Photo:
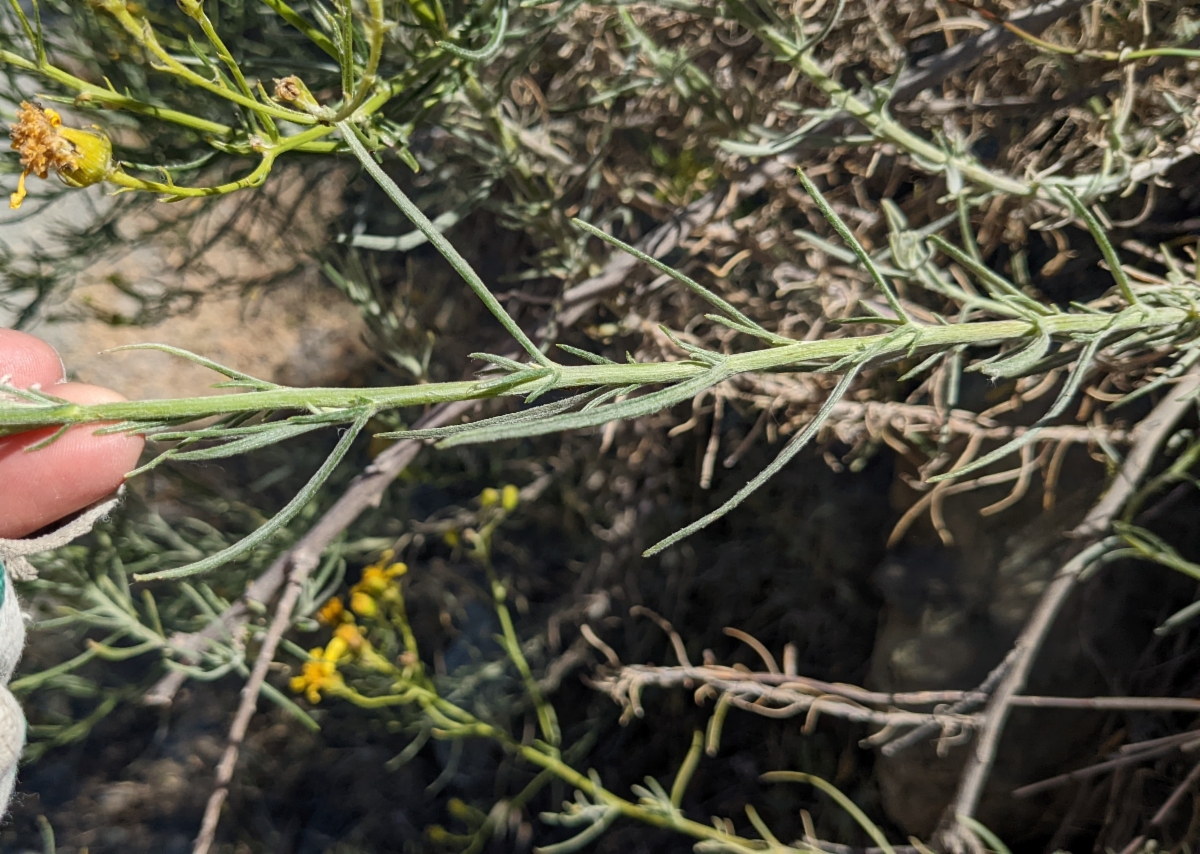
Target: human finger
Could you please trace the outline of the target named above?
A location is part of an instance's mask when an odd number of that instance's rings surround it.
[[[0,438],[0,537],[9,538],[23,536],[91,504],[116,490],[129,470],[135,467],[144,445],[144,437],[126,434],[97,435],[96,430],[104,425],[86,425],[73,428],[45,447],[32,451],[26,449],[52,436],[57,428],[48,428]],[[77,383],[63,383],[46,390],[73,403],[92,404],[126,400],[120,393],[100,387]]]
[[[27,388],[35,384],[46,387],[62,382],[64,378],[64,368],[58,354],[50,345],[38,338],[15,330],[0,328],[0,378],[6,378],[9,384],[18,388]]]

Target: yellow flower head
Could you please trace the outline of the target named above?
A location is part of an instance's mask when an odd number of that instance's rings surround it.
[[[53,109],[44,108],[37,103],[23,102],[17,112],[18,122],[10,129],[11,147],[20,154],[20,161],[23,168],[16,191],[10,197],[10,208],[19,208],[26,195],[25,182],[30,173],[44,179],[52,168],[64,183],[74,187],[86,187],[104,180],[112,170],[112,152],[110,139],[101,132],[64,127],[60,115]]]
[[[378,605],[376,601],[369,593],[362,591],[356,591],[351,594],[350,606],[352,611],[360,616],[367,618],[371,618],[377,615],[378,611]]]
[[[314,705],[320,702],[322,691],[330,692],[340,689],[345,684],[341,675],[337,670],[335,662],[328,660],[318,655],[315,660],[305,662],[302,667],[302,674],[291,679],[290,686],[292,691],[297,694],[304,693],[309,703]],[[319,648],[313,652],[320,652]]]
[[[482,507],[486,508],[496,505],[500,500],[500,495],[499,491],[489,486],[483,490],[480,496],[480,500]]]
[[[335,639],[339,639],[346,644],[350,652],[357,654],[365,650],[369,650],[371,646],[370,642],[363,636],[358,626],[351,622],[340,624],[335,631]]]
[[[365,593],[371,596],[379,596],[395,583],[394,580],[407,572],[407,565],[401,562],[389,563],[394,555],[393,551],[389,549],[384,552],[378,562],[365,568],[360,580],[352,589],[352,593]]]
[[[504,510],[511,513],[518,505],[520,498],[518,489],[515,485],[509,484],[503,487],[501,494],[501,504]]]
[[[317,612],[317,621],[324,625],[335,625],[343,622],[343,620],[349,616],[345,611],[344,605],[340,597],[335,596],[328,600],[326,604]]]

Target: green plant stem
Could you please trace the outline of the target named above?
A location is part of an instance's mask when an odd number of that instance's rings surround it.
[[[280,155],[289,151],[302,149],[307,145],[333,132],[333,127],[317,126],[281,140],[277,143],[264,148],[260,162],[249,174],[235,181],[209,187],[189,187],[137,178],[119,169],[112,172],[106,180],[130,190],[158,192],[173,198],[202,197],[223,195],[247,188],[259,186],[265,181],[272,169],[275,161]]]
[[[347,101],[329,121],[336,124],[351,116],[369,96],[373,90],[377,81],[377,72],[382,55],[385,30],[384,12],[382,0],[367,0],[370,17],[366,27],[368,34],[368,62],[353,94],[346,92]],[[352,47],[341,60],[344,69],[349,69],[352,75],[354,64]],[[349,9],[350,1],[345,0]]]
[[[1051,190],[1056,186],[1074,186],[1086,203],[1124,188],[1124,178],[1120,176],[1083,176],[1073,179],[1056,179],[1044,181],[1025,181],[988,169],[970,157],[954,154],[910,131],[890,116],[885,105],[867,102],[834,79],[813,57],[811,46],[801,45],[778,28],[764,21],[751,5],[741,0],[726,0],[726,7],[730,15],[748,28],[773,51],[778,61],[790,64],[826,95],[834,106],[850,114],[860,122],[878,139],[890,142],[909,154],[924,168],[934,172],[943,172],[952,167],[971,182],[1000,193],[1022,197],[1036,197],[1057,205],[1062,202]],[[1131,51],[1110,57],[1114,61],[1127,61],[1154,56],[1182,55],[1182,49],[1165,48]]]
[[[5,50],[0,50],[0,63],[37,74],[80,93],[76,100],[81,102],[96,101],[108,106],[139,114],[146,115],[217,136],[228,136],[234,132],[231,127],[182,112],[156,106],[89,83],[52,65],[42,64]]]
[[[746,839],[686,818],[677,810],[661,811],[621,798],[565,763],[556,749],[518,743],[506,732],[476,718],[468,712],[441,698],[430,688],[412,683],[394,686],[402,690],[395,694],[376,697],[365,696],[347,686],[330,693],[365,708],[418,704],[423,712],[437,720],[451,725],[438,736],[444,738],[478,737],[490,739],[507,751],[550,773],[584,793],[596,803],[616,809],[624,816],[650,825],[674,830],[695,838],[719,841],[753,850],[761,846],[761,841]]]
[[[314,125],[318,120],[309,114],[281,107],[238,93],[219,83],[214,83],[186,66],[174,57],[162,46],[148,21],[135,17],[126,6],[124,0],[99,0],[97,5],[115,18],[133,39],[160,61],[159,70],[177,77],[189,84],[247,108],[262,116],[268,116],[303,125]]]
[[[203,0],[197,0],[193,3],[181,2],[180,6],[199,26],[233,77],[242,95],[258,103],[255,93],[248,83],[238,63],[221,38],[204,10]],[[255,110],[252,114],[252,120],[260,122],[273,142],[279,139],[279,132],[269,115]]]
[[[330,39],[316,27],[310,23],[283,0],[262,0],[264,4],[273,10],[285,21],[308,38],[319,48],[335,60],[339,59],[339,54],[336,47]]]
[[[545,384],[546,372],[506,385],[465,381],[369,389],[315,388],[287,388],[203,397],[84,405],[67,403],[32,403],[0,399],[0,436],[42,427],[85,424],[109,421],[152,424],[185,421],[236,413],[319,409],[348,410],[342,413],[331,413],[331,423],[353,420],[355,408],[368,405],[378,410],[511,395],[526,395]],[[1058,314],[1041,318],[1037,325],[1021,319],[916,327],[903,337],[895,333],[801,342],[727,356],[719,373],[724,379],[741,373],[780,370],[812,369],[830,362],[874,351],[875,362],[918,354],[927,348],[948,349],[961,345],[1001,344],[1035,337],[1044,332],[1061,340],[1072,335],[1127,331],[1149,328],[1173,329],[1193,319],[1192,312],[1181,308],[1135,309],[1118,314]],[[659,363],[556,366],[549,390],[599,386],[621,386],[675,383],[695,378],[713,369],[697,360]]]
[[[803,48],[772,27],[766,25],[739,2],[731,2],[729,6],[735,18],[754,31],[759,38],[773,49],[780,60],[791,64],[827,96],[835,106],[855,117],[877,137],[892,142],[938,172],[950,165],[955,166],[963,176],[978,184],[1006,194],[1029,197],[1037,192],[1037,186],[990,170],[970,159],[959,158],[906,129],[877,106],[864,102],[827,73],[813,57],[811,49]]]
[[[0,50],[0,63],[33,73],[79,93],[75,100],[79,103],[95,102],[108,107],[154,118],[224,139],[232,138],[236,132],[232,127],[183,112],[151,104],[106,88],[94,85],[48,63],[40,63],[5,50]],[[307,142],[292,149],[308,153],[331,153],[339,147],[335,142]]]

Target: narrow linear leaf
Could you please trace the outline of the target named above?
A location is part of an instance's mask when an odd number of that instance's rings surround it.
[[[830,783],[819,777],[801,772],[782,771],[764,773],[760,779],[766,782],[797,782],[806,783],[820,789],[838,803],[867,833],[881,850],[887,854],[895,854],[894,850],[881,830],[851,799]]]
[[[641,386],[634,384],[626,386],[622,386],[605,390],[601,395],[586,404],[581,411],[588,411],[596,408],[619,396],[631,394]]]
[[[602,812],[593,824],[577,835],[565,841],[545,846],[541,846],[534,849],[535,854],[572,854],[581,850],[593,841],[601,837],[621,815],[620,811],[615,807],[609,807]]]
[[[1129,305],[1139,305],[1140,301],[1133,290],[1131,282],[1106,232],[1093,212],[1067,187],[1061,187],[1060,191],[1067,200],[1075,213],[1083,220],[1091,235],[1101,250],[1103,256],[1110,269],[1110,273],[1115,281],[1123,297]]]
[[[1079,388],[1086,373],[1105,339],[1105,333],[1100,333],[1093,336],[1080,353],[1058,397],[1047,413],[1020,436],[962,468],[929,478],[927,483],[935,483],[951,478],[957,478],[980,469],[1024,447],[1038,438],[1042,429],[1062,413]]]
[[[1159,636],[1165,636],[1177,631],[1194,619],[1200,616],[1200,599],[1174,613],[1155,629],[1154,633]]]
[[[588,411],[557,416],[530,423],[503,425],[458,434],[438,444],[441,448],[519,438],[597,426],[611,421],[643,417],[693,397],[701,391],[728,379],[729,370],[723,362],[691,379],[652,393]]]
[[[994,379],[1014,377],[1022,375],[1032,368],[1045,356],[1052,343],[1050,335],[1043,331],[1033,341],[1002,358],[986,362],[976,367],[979,371]]]
[[[489,41],[481,48],[477,50],[466,49],[446,41],[440,41],[436,44],[442,49],[462,59],[472,62],[480,63],[490,61],[500,52],[507,32],[509,13],[506,2],[501,2],[496,29]]]
[[[1047,315],[1056,313],[1054,308],[1043,304],[1031,298],[1010,282],[975,258],[959,249],[939,235],[930,235],[928,239],[937,249],[974,275],[984,286],[993,298],[1014,308],[1019,306],[1028,312],[1038,315]]]
[[[256,378],[184,349],[165,344],[149,342],[115,347],[102,352],[109,353],[139,350],[149,350],[162,352],[185,359],[236,381],[236,384],[220,384],[225,387],[236,387],[240,385],[258,390],[265,390],[283,388],[280,385]]]
[[[219,459],[253,451],[266,446],[279,443],[328,425],[328,421],[320,423],[298,424],[284,424],[273,430],[265,431],[213,447],[175,453],[174,461],[199,461]]]
[[[720,507],[649,548],[643,554],[644,558],[652,556],[707,526],[735,508],[786,465],[812,439],[829,416],[835,406],[845,394],[862,367],[858,364],[847,371],[811,422],[799,433],[790,440],[775,460]]]
[[[135,575],[134,580],[139,582],[181,578],[208,571],[224,564],[249,551],[265,541],[294,518],[311,499],[332,473],[374,413],[373,409],[365,408],[354,422],[344,433],[327,459],[300,492],[268,522],[240,541],[204,559],[181,567],[144,574]]]
[[[550,368],[553,364],[515,322],[469,264],[424,214],[403,192],[375,161],[359,139],[354,127],[348,120],[337,124],[344,142],[360,162],[365,171],[378,183],[385,193],[447,260],[501,324],[539,364]]]
[[[556,345],[560,349],[590,363],[600,365],[614,365],[618,363],[603,356],[591,353],[585,350],[561,343]]]
[[[718,295],[684,274],[632,246],[581,220],[572,218],[572,223],[596,237],[616,247],[683,285],[742,325],[757,330],[762,334],[771,335],[770,333]]]
[[[395,431],[375,434],[375,438],[390,439],[424,439],[443,438],[465,432],[502,424],[522,423],[570,411],[600,398],[604,390],[596,389],[558,401],[469,423],[432,428]]]
[[[1200,565],[1187,560],[1162,538],[1143,528],[1123,523],[1114,523],[1113,527],[1126,543],[1136,550],[1139,556],[1186,575],[1200,581]]]
[[[759,327],[750,327],[719,315],[711,314],[704,314],[706,319],[742,333],[768,342],[774,346],[783,346],[797,343],[795,339],[768,332]]]
[[[961,814],[957,816],[958,821],[973,833],[987,846],[987,850],[1000,854],[1011,854],[1010,850],[997,835],[985,825],[972,817]]]
[[[797,167],[796,172],[803,187],[817,205],[821,213],[839,235],[847,244],[866,269],[878,288],[885,297],[889,306],[900,320],[908,322],[908,317],[894,291],[870,255],[853,234],[849,228],[803,171]]]

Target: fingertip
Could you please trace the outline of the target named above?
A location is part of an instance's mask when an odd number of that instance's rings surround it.
[[[46,387],[59,383],[64,379],[65,371],[62,361],[53,347],[36,337],[16,330],[0,328],[0,377],[8,377],[8,382],[19,388],[27,388],[35,384]]]
[[[96,434],[101,425],[88,425],[73,428],[45,447],[32,451],[26,449],[52,436],[56,430],[49,428],[0,439],[0,482],[5,488],[0,491],[0,538],[21,536],[85,507],[110,494],[120,486],[127,472],[136,466],[145,443],[144,436],[128,434]],[[52,389],[55,395],[71,402],[85,405],[124,401],[123,395],[109,389],[78,383],[64,383]]]

